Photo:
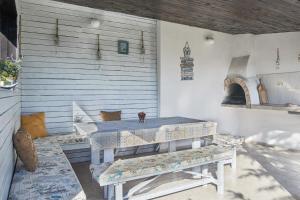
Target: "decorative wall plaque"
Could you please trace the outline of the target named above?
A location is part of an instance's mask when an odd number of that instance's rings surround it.
[[[124,54],[128,55],[129,51],[129,42],[127,41],[122,40],[118,40],[118,53],[120,54]]]
[[[194,60],[191,56],[190,58],[191,51],[188,43],[187,41],[183,49],[184,57],[180,57],[181,61],[180,68],[181,66],[181,80],[193,80],[193,66],[194,68],[193,60]]]

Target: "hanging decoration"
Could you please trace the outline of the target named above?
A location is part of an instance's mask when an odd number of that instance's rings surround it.
[[[101,58],[100,44],[100,34],[97,34],[97,57],[99,61]]]
[[[280,57],[279,48],[277,48],[277,54],[276,65],[276,69],[280,69]]]
[[[145,54],[145,50],[144,41],[144,33],[145,32],[141,31],[141,54]]]
[[[191,50],[188,43],[187,41],[183,49],[184,57],[181,57],[181,65],[180,63],[181,71],[181,80],[193,80],[193,66],[194,68],[193,60],[194,60],[191,56],[190,58]]]
[[[118,40],[118,54],[123,54],[128,55],[129,53],[129,42],[124,40]]]
[[[55,37],[54,41],[56,46],[58,46],[59,42],[59,21],[60,20],[56,19],[56,28]]]
[[[18,41],[18,56],[20,61],[23,57],[22,52],[22,42],[21,40],[22,36],[21,38],[22,27],[22,23],[21,19],[22,21],[21,15],[19,15],[19,26]]]

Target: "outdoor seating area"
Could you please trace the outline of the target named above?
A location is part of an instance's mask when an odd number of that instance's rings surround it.
[[[215,200],[300,200],[300,1],[281,0],[223,1],[211,0],[177,1],[93,0],[0,0],[0,200]]]

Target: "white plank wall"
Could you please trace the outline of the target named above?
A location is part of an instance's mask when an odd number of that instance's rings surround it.
[[[13,147],[12,136],[19,127],[20,125],[20,113],[21,109],[20,100],[20,91],[18,88],[13,91],[10,90],[0,89],[0,173],[0,200],[6,200],[7,198],[10,185],[13,174],[16,156]]]
[[[128,119],[137,118],[137,113],[143,111],[147,113],[147,117],[157,117],[158,104],[157,85],[156,50],[156,21],[148,19],[61,3],[45,0],[38,1],[32,0],[23,0],[21,4],[22,26],[22,53],[24,57],[23,61],[22,82],[22,113],[46,112],[46,123],[49,134],[55,134],[73,132],[73,115],[82,115],[81,110],[94,120],[99,120],[99,111],[104,110],[122,110],[122,119]],[[129,40],[129,55],[122,55],[117,53],[117,40]],[[102,23],[99,28],[91,28],[90,23],[90,18],[98,18]],[[141,31],[144,31],[145,55],[140,54],[141,38]],[[97,59],[97,34],[100,34],[101,61]],[[55,45],[56,18],[59,20],[59,44]],[[78,105],[81,109],[73,108],[74,103]]]

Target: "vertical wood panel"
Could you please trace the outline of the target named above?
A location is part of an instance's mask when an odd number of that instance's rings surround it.
[[[16,130],[20,127],[20,112],[21,108],[20,103],[20,91],[18,88],[14,91],[0,89],[0,137],[0,186],[1,184],[0,193],[0,199],[7,199],[8,192],[10,185],[11,179],[13,175],[15,160],[16,159],[13,147],[12,140],[12,136]]]
[[[22,113],[46,112],[46,126],[50,134],[72,132],[73,116],[77,115],[98,122],[100,110],[122,110],[122,119],[130,119],[137,118],[137,113],[143,111],[147,113],[147,117],[157,117],[158,100],[157,95],[156,43],[156,21],[138,17],[60,3],[53,1],[41,1],[23,0],[21,4],[22,24],[22,53],[24,57],[22,76]],[[122,55],[117,53],[117,40],[129,40],[129,55]],[[92,17],[101,20],[100,28],[92,28],[89,23]],[[56,17],[59,21],[59,42],[57,46],[54,41],[55,37]],[[144,31],[144,40],[146,51],[145,55],[140,54],[141,38],[141,31]],[[100,34],[100,40],[101,60],[97,59],[97,34]]]
[[[13,90],[0,89],[0,187],[0,200],[4,200],[7,199],[11,181],[13,174],[16,157],[15,152],[13,148],[12,136],[15,132],[20,126],[20,114],[21,110],[20,95],[20,90],[18,87]],[[0,33],[0,48],[1,50],[0,55],[2,59],[6,58],[6,57],[11,55],[15,57],[16,53],[15,47],[7,40],[5,36]]]

